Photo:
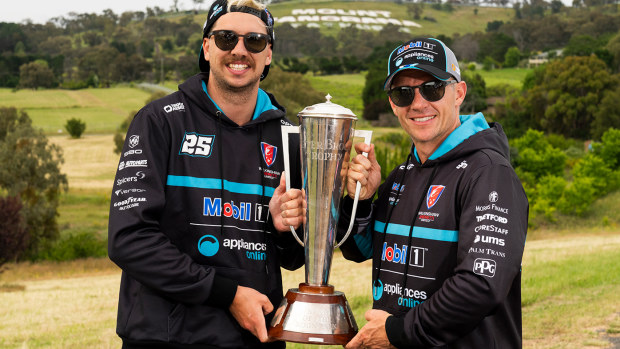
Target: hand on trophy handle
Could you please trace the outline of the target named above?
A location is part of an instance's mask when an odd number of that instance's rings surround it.
[[[289,232],[291,226],[296,229],[305,221],[305,214],[306,204],[303,190],[293,189],[286,190],[286,177],[284,172],[281,177],[279,186],[275,190],[269,204],[269,209],[272,216],[273,223],[278,232]]]
[[[391,349],[396,347],[391,345],[387,337],[385,326],[386,321],[390,314],[382,310],[371,309],[365,312],[365,317],[368,322],[361,328],[357,334],[345,347],[347,349],[365,348],[372,349]]]
[[[365,200],[373,197],[380,184],[381,178],[381,169],[376,159],[374,148],[374,144],[358,143],[354,145],[357,154],[351,163],[350,162],[347,178],[347,190],[349,197],[354,198],[357,184],[359,182],[361,186],[359,200]],[[368,153],[368,157],[365,156],[361,153]]]
[[[273,306],[267,296],[251,288],[239,286],[232,303],[229,308],[232,315],[243,328],[249,331],[262,342],[266,342],[269,340],[264,316],[273,311]]]

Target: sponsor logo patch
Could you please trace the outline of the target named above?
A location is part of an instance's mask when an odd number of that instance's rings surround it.
[[[426,204],[428,209],[432,208],[437,202],[445,189],[445,185],[431,185],[428,191],[426,200]]]
[[[474,261],[473,272],[478,275],[480,275],[492,278],[495,274],[496,268],[496,263],[494,260],[490,259],[479,258]]]
[[[267,167],[271,167],[275,162],[277,153],[277,147],[274,146],[264,142],[261,142],[261,150],[263,157],[264,160],[267,166]]]

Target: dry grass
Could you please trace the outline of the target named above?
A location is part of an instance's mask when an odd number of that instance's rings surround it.
[[[114,146],[113,135],[109,134],[103,135],[85,135],[78,139],[71,139],[65,135],[49,137],[50,142],[62,147],[65,161],[60,170],[68,176],[69,184],[72,189],[98,189],[109,191],[111,190],[119,159],[119,155],[113,152]]]
[[[550,349],[557,348],[611,348],[608,336],[617,336],[620,320],[620,286],[617,260],[620,255],[620,233],[601,233],[573,237],[567,236],[527,242],[523,263],[523,299],[528,302],[523,308],[524,348]],[[64,263],[11,264],[6,272],[0,275],[0,284],[12,289],[0,289],[0,304],[4,305],[0,317],[0,348],[14,349],[29,348],[92,348],[99,349],[120,347],[120,341],[114,332],[115,327],[120,271],[108,259],[88,259]],[[338,290],[344,292],[352,306],[359,326],[365,323],[363,315],[370,305],[370,261],[359,264],[344,260],[340,253],[335,253],[329,282]],[[295,288],[304,280],[304,268],[294,271],[283,271],[284,289]],[[290,343],[288,347],[294,349],[309,349],[317,347]],[[340,347],[330,346],[325,348],[335,349]]]

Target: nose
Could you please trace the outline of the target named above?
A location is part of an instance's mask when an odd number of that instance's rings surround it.
[[[414,98],[410,106],[411,108],[416,109],[421,109],[427,101],[422,96],[420,92],[420,88],[416,88],[415,90],[414,88]]]
[[[245,38],[239,35],[238,40],[235,46],[231,51],[232,54],[241,55],[247,55],[248,52],[245,46],[244,39],[245,41]]]

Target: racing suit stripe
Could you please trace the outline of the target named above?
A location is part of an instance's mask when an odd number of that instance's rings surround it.
[[[412,237],[438,241],[457,242],[458,238],[459,232],[454,230],[444,230],[428,228],[424,227],[414,226],[413,229]],[[388,225],[387,234],[403,236],[409,236],[410,226],[398,224],[390,223]],[[385,223],[378,221],[375,221],[374,230],[379,233],[383,233]]]
[[[168,175],[167,180],[167,186],[173,186],[208,189],[221,189],[221,179],[217,178],[203,178],[187,176],[182,176]],[[241,183],[224,180],[224,190],[234,193],[251,194],[258,195],[262,194],[262,185],[254,184]],[[275,190],[273,187],[265,186],[265,196],[272,197]]]

